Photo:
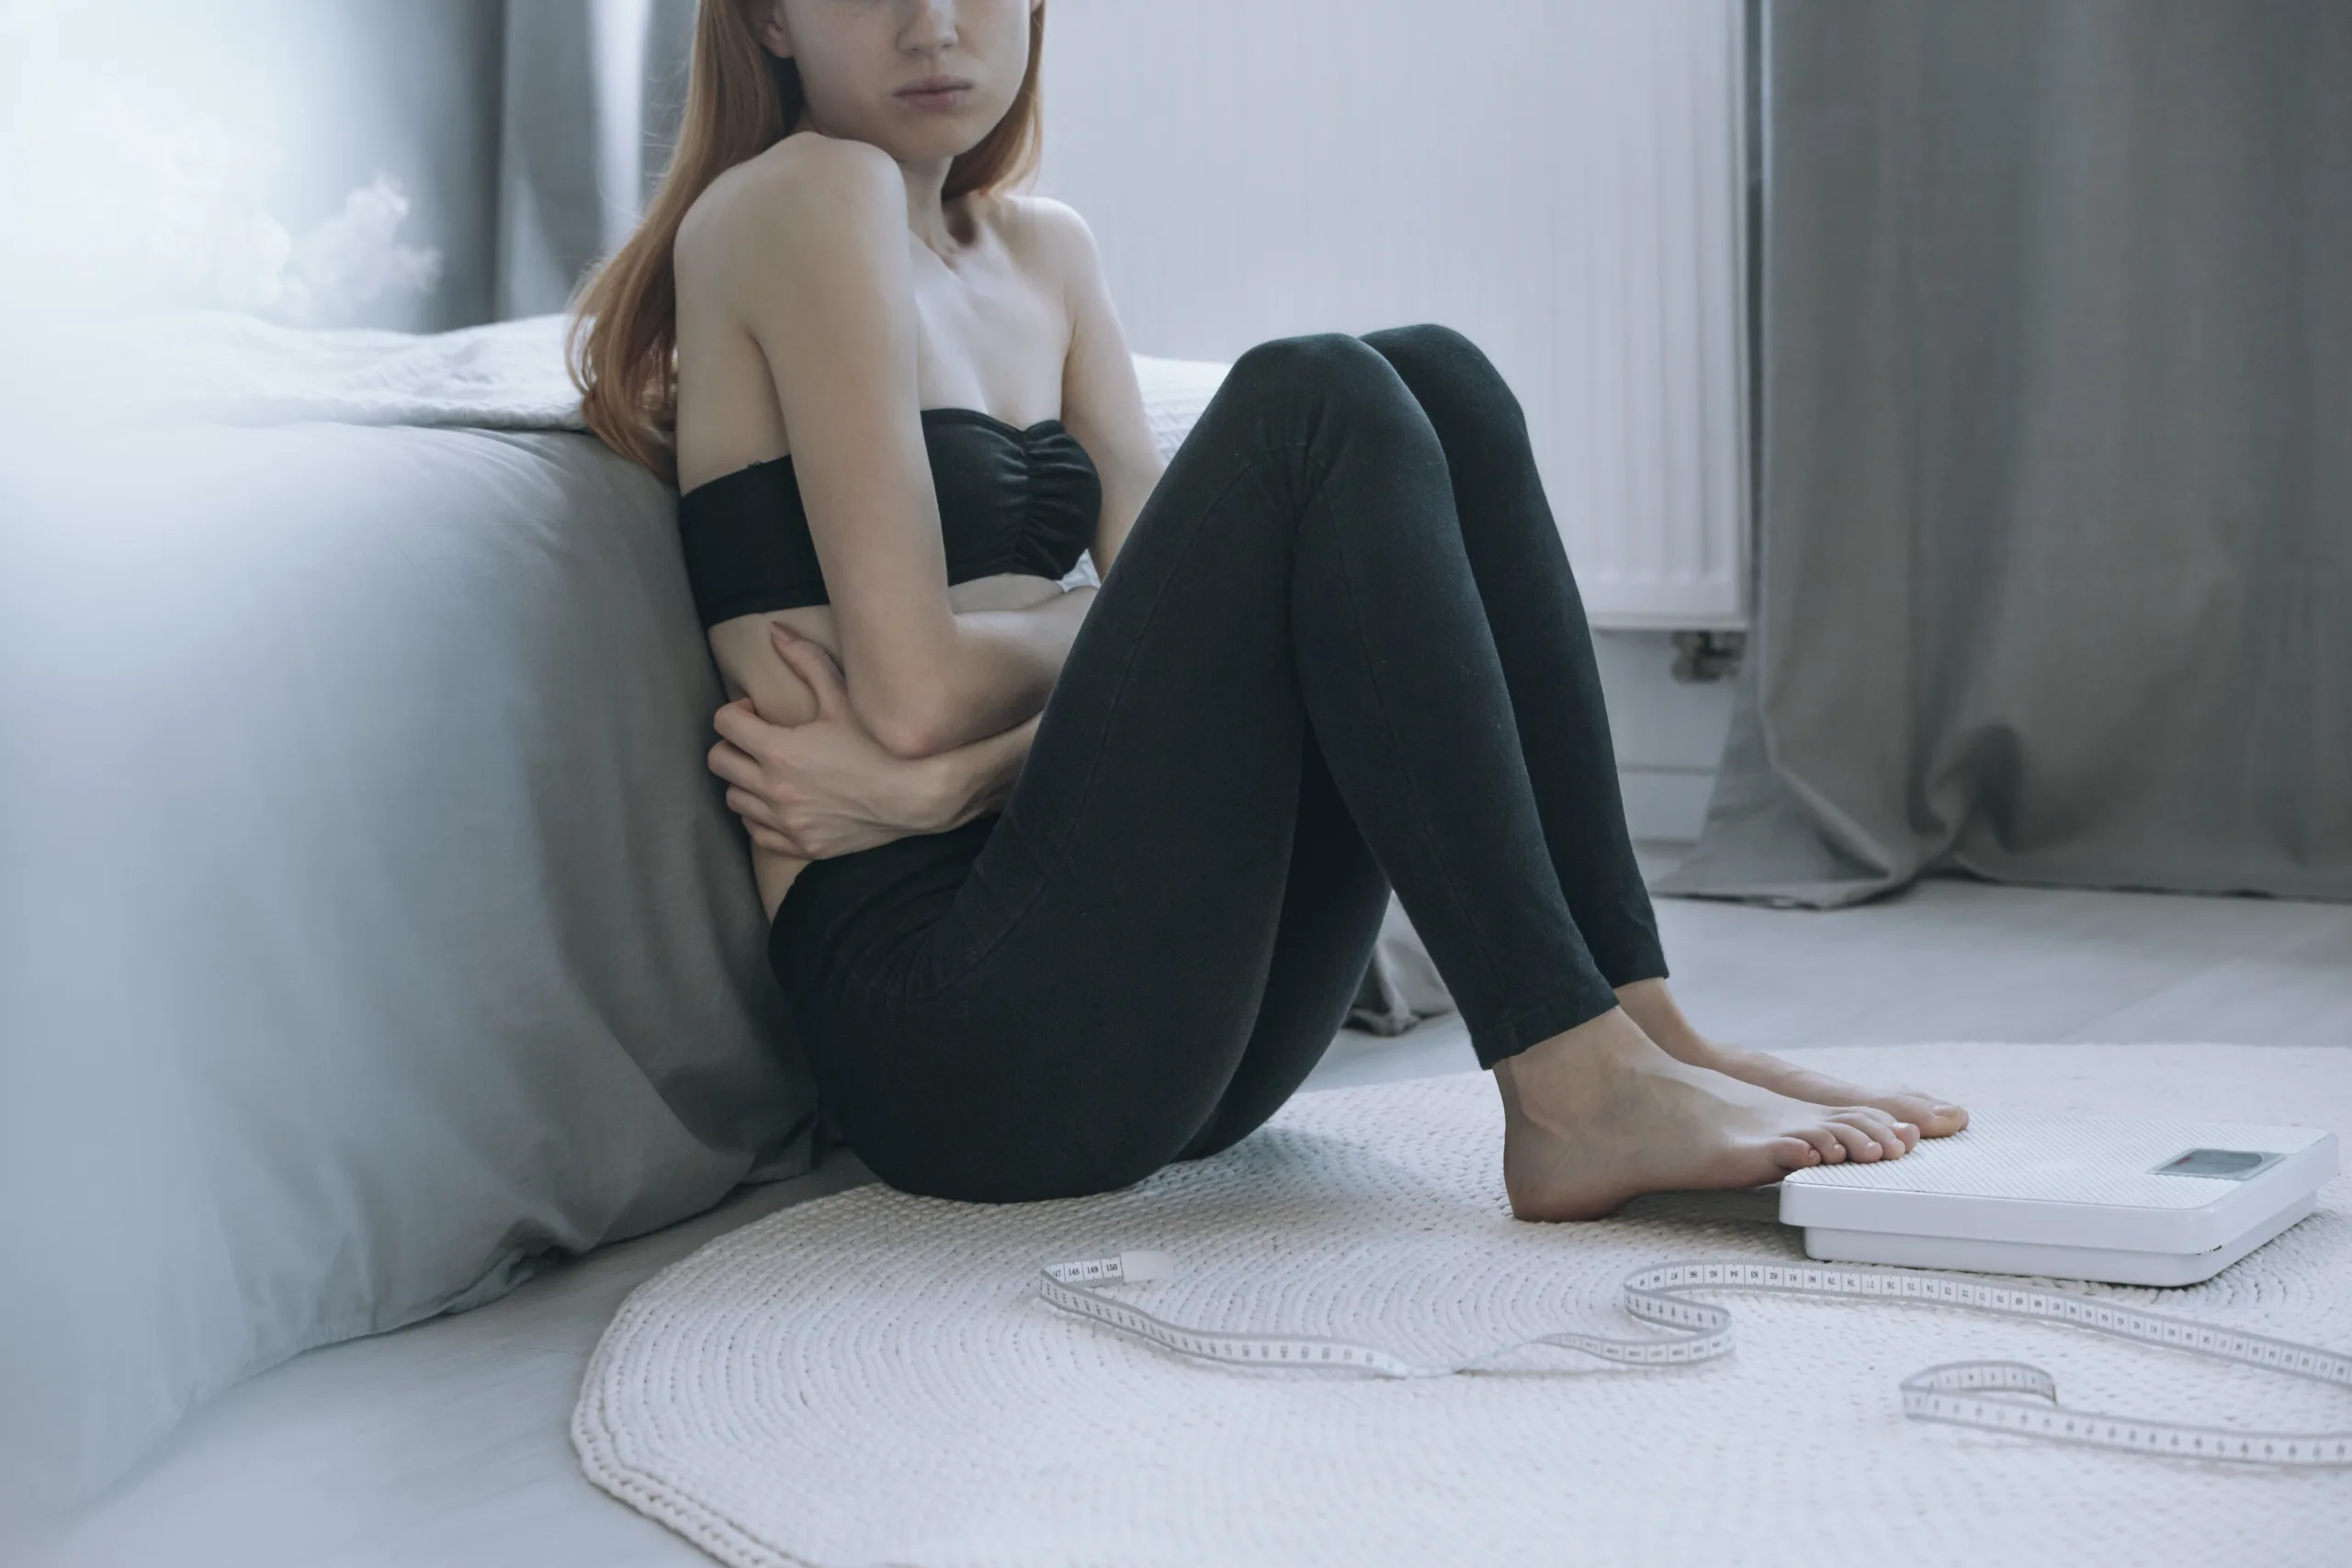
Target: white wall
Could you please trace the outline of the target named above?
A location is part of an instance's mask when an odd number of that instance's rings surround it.
[[[89,252],[135,242],[179,243],[214,214],[265,215],[296,237],[339,211],[348,193],[385,172],[412,203],[396,236],[402,245],[442,253],[441,280],[430,293],[386,291],[338,322],[432,331],[489,319],[503,6],[483,0],[18,0],[0,9],[0,197],[17,227],[0,268],[40,265],[49,294],[69,291],[90,264],[121,259]],[[240,189],[198,189],[217,175]]]
[[[1671,629],[1745,625],[1747,463],[1743,130],[1746,91],[1742,0],[1484,0],[1435,9],[1418,0],[1185,0],[1181,6],[1056,0],[1046,29],[1044,191],[1068,199],[1092,220],[1135,346],[1148,354],[1224,359],[1272,336],[1435,321],[1477,341],[1517,391],[1555,513],[1595,626]]]
[[[157,128],[185,128],[203,120],[277,146],[284,161],[264,194],[268,209],[295,232],[330,215],[347,191],[384,170],[401,184],[413,202],[401,239],[443,252],[444,274],[432,294],[382,299],[358,314],[361,324],[433,331],[490,319],[496,219],[495,178],[504,6],[483,0],[211,0],[196,6],[137,0],[103,7],[61,3],[15,11],[0,41],[0,89],[42,80],[119,90],[131,115]],[[1642,838],[1687,838],[1696,831],[1730,709],[1729,683],[1685,684],[1671,680],[1672,649],[1662,632],[1602,631],[1596,637],[1631,820]],[[1091,133],[1088,118],[1145,113],[1148,100],[1109,82],[1063,83],[1046,100],[1049,138],[1045,189]],[[1182,322],[1181,300],[1148,305],[1122,281],[1152,239],[1126,220],[1102,236],[1114,289],[1140,321]],[[1121,10],[1125,0],[1056,0],[1048,58],[1075,53],[1073,33]],[[0,144],[62,161],[76,156],[23,121],[31,96],[17,90],[0,102],[0,126],[18,132]],[[1228,357],[1236,344],[1154,326],[1136,346],[1145,352]],[[1313,330],[1319,324],[1272,317],[1250,322],[1252,331]],[[24,171],[0,166],[0,186]],[[1082,211],[1100,209],[1074,191]]]
[[[1669,633],[1602,631],[1595,635],[1596,652],[1609,710],[1628,824],[1636,840],[1686,842],[1695,839],[1703,819],[1732,712],[1732,680],[1681,683],[1671,677],[1674,651]]]
[[[1481,0],[1441,11],[1396,0],[1201,0],[1148,8],[1119,0],[1053,0],[1046,47],[1046,156],[1038,188],[1070,201],[1092,222],[1132,344],[1142,353],[1225,360],[1267,336],[1435,318],[1470,333],[1520,391],[1552,502],[1597,625],[1597,647],[1631,825],[1642,839],[1689,840],[1699,831],[1731,709],[1731,682],[1678,683],[1667,628],[1743,625],[1747,258],[1741,242],[1750,191],[1753,107],[1737,60],[1754,48],[1745,5],[1695,0],[1645,11],[1611,0]],[[1726,554],[1645,559],[1644,533],[1717,540]]]

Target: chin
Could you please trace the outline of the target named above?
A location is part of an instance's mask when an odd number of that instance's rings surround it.
[[[953,159],[969,152],[985,139],[986,130],[961,125],[943,125],[933,128],[931,134],[910,138],[910,146],[901,156],[910,161],[934,159]]]

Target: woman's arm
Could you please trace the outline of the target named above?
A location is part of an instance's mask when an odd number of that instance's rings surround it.
[[[903,177],[888,155],[863,141],[803,133],[760,155],[679,235],[678,285],[718,302],[763,355],[792,446],[796,474],[831,607],[851,704],[868,733],[899,757],[920,758],[1009,729],[1041,710],[1067,647],[1067,610],[956,614],[950,598],[939,514],[919,412],[916,322]]]
[[[713,721],[722,738],[707,756],[709,768],[729,783],[726,804],[741,817],[757,847],[800,860],[828,859],[916,834],[944,832],[1002,807],[1019,775],[1038,722],[1035,716],[1001,733],[922,759],[900,759],[874,741],[851,710],[842,672],[825,648],[778,625],[770,628],[775,649],[811,692],[818,713],[807,723],[782,726],[763,720],[748,700],[729,703]]]
[[[1026,204],[1042,251],[1058,279],[1072,333],[1063,377],[1063,423],[1093,460],[1101,478],[1103,501],[1091,553],[1098,578],[1106,579],[1136,518],[1165,471],[1151,431],[1131,354],[1106,283],[1100,254],[1090,228],[1076,210],[1053,198],[1031,197]]]
[[[1036,578],[995,577],[958,583],[951,592],[958,621],[981,626],[1017,649],[1034,666],[1035,680],[1023,679],[1050,691],[1095,593],[1091,585],[1066,590]],[[768,620],[748,615],[715,630],[710,640],[730,697],[748,697],[758,714],[774,725],[790,726],[807,723],[817,716],[814,696],[792,666],[771,656]],[[796,610],[791,632],[820,646],[841,662],[840,635],[827,605]]]
[[[1097,591],[1090,585],[1066,589],[1042,604],[1016,610],[959,612],[958,622],[999,641],[1022,666],[1022,690],[1035,693],[1035,705],[1018,714],[1023,719],[1042,709]],[[951,741],[937,748],[944,750],[962,741]]]
[[[1041,714],[1000,735],[980,739],[917,764],[940,764],[933,778],[928,797],[945,807],[938,814],[939,827],[930,830],[944,831],[1002,808],[1019,777],[1039,724]]]
[[[1031,231],[1026,238],[1060,288],[1073,335],[1065,360],[1062,422],[1094,461],[1102,480],[1102,499],[1091,550],[1098,576],[1107,576],[1140,510],[1164,470],[1143,403],[1134,363],[1105,283],[1099,254],[1091,232],[1077,211],[1052,198],[1031,197],[1023,208]],[[1083,587],[1004,611],[957,608],[957,626],[992,642],[1004,658],[997,679],[1009,679],[1023,695],[1015,702],[988,709],[1006,717],[1040,712],[1092,600],[1094,588]],[[922,756],[949,750],[972,738],[953,727],[901,755]]]

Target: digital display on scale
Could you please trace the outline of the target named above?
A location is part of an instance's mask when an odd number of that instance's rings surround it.
[[[2190,1149],[2153,1168],[2153,1173],[2225,1179],[2245,1179],[2283,1156],[2272,1152],[2199,1148]]]

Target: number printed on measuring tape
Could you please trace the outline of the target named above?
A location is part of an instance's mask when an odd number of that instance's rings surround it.
[[[1676,1261],[1636,1269],[1619,1282],[1620,1303],[1631,1316],[1667,1331],[1657,1337],[1624,1338],[1569,1329],[1522,1339],[1465,1359],[1440,1364],[1417,1363],[1364,1344],[1328,1337],[1206,1330],[1174,1324],[1095,1290],[1095,1285],[1144,1283],[1174,1276],[1175,1260],[1164,1252],[1127,1251],[1112,1257],[1047,1262],[1041,1271],[1039,1292],[1053,1306],[1181,1355],[1222,1364],[1358,1371],[1397,1379],[1475,1373],[1535,1346],[1559,1348],[1620,1365],[1660,1367],[1713,1359],[1733,1349],[1733,1319],[1728,1308],[1691,1298],[1698,1292],[1763,1292],[1818,1298],[1855,1298],[1957,1308],[2076,1326],[2093,1333],[2211,1357],[2352,1389],[2352,1355],[2150,1312],[2088,1296],[1986,1279],[1896,1268],[1739,1260]],[[1926,1368],[1899,1384],[1905,1416],[2097,1448],[2181,1457],[2286,1466],[2352,1465],[2352,1432],[2268,1434],[2076,1412],[2058,1404],[2054,1378],[2038,1367],[2009,1361],[1963,1361]]]

